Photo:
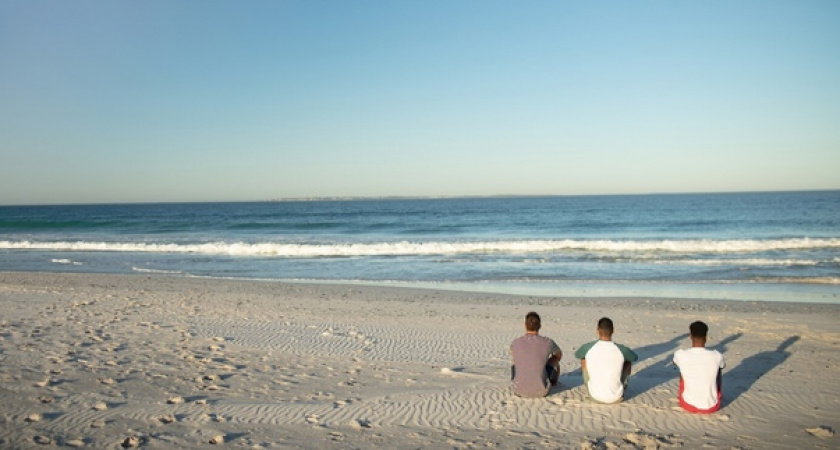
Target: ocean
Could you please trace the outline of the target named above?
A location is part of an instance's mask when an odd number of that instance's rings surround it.
[[[0,270],[132,274],[165,274],[174,276],[378,284],[534,295],[586,297],[632,296],[840,303],[840,191],[810,192],[412,199],[368,199],[253,202],[247,203],[134,204],[0,207]]]

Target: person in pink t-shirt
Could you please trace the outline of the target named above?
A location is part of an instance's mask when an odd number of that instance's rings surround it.
[[[719,410],[722,399],[722,370],[725,366],[724,357],[716,350],[705,349],[708,331],[708,326],[699,320],[690,325],[690,337],[692,344],[692,348],[679,350],[675,353],[673,361],[680,368],[680,380],[678,396],[679,402],[683,409],[692,413],[707,414]]]
[[[559,362],[562,357],[562,352],[556,343],[550,338],[538,335],[541,325],[540,316],[535,312],[529,312],[526,316],[525,322],[526,334],[514,340],[510,347],[510,351],[512,359],[512,386],[515,394],[522,397],[543,397],[549,394],[551,386],[556,386],[559,374]]]

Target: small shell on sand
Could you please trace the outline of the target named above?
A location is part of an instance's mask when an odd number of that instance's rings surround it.
[[[209,440],[210,445],[211,444],[216,445],[224,444],[225,440],[225,436],[223,435],[217,435],[213,437]]]
[[[820,427],[808,428],[805,431],[814,436],[825,439],[833,437],[835,433],[833,429],[829,427],[825,426],[818,426]]]
[[[42,435],[38,435],[33,438],[34,442],[38,444],[45,445],[51,444],[52,443],[52,439],[50,437]]]
[[[73,439],[65,441],[65,445],[73,448],[77,448],[84,447],[85,445],[84,441],[80,439]]]
[[[138,446],[140,442],[140,439],[136,436],[128,436],[120,445],[124,448],[129,448]]]
[[[184,398],[180,396],[172,396],[174,397],[170,397],[167,401],[168,404],[180,404],[184,403]]]
[[[99,411],[104,411],[108,409],[108,405],[106,403],[102,402],[98,402],[92,406],[92,409]]]
[[[161,423],[167,424],[172,423],[176,421],[176,417],[175,416],[170,414],[170,415],[160,417],[159,419]]]
[[[93,428],[103,428],[106,424],[105,420],[99,419],[98,419],[91,422],[90,427]]]
[[[42,420],[42,418],[41,414],[37,413],[30,413],[24,420],[27,422],[38,422]]]
[[[371,422],[369,420],[365,419],[356,419],[350,423],[351,427],[355,428],[356,429],[362,429],[371,428],[372,426]]]

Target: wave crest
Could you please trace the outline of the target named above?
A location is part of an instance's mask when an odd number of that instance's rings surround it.
[[[456,242],[411,242],[407,241],[391,242],[323,244],[297,244],[277,242],[248,243],[242,242],[218,242],[187,244],[172,243],[63,241],[59,242],[0,241],[0,249],[20,250],[173,253],[177,254],[188,253],[211,255],[301,257],[360,256],[405,256],[510,253],[588,252],[597,253],[642,253],[709,254],[752,253],[779,250],[820,250],[840,248],[840,238],[792,238],[771,240],[667,240],[645,241],[597,240],[547,240]]]

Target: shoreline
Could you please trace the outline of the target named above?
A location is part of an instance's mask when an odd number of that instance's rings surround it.
[[[495,282],[490,281],[470,282],[431,282],[348,280],[324,280],[252,279],[256,281],[273,281],[286,283],[351,285],[425,289],[458,292],[466,292],[534,297],[603,299],[607,298],[636,299],[679,299],[696,301],[749,302],[765,302],[799,304],[831,304],[840,305],[840,285],[832,284],[735,282],[725,283],[701,281],[693,282],[655,282],[607,281]],[[797,296],[806,298],[799,302],[784,299]]]
[[[118,448],[135,435],[138,445],[160,448],[209,446],[218,437],[231,446],[257,448],[350,448],[380,446],[400,448],[536,447],[565,448],[647,447],[834,448],[840,419],[840,355],[840,305],[652,298],[560,298],[396,287],[290,283],[176,277],[144,274],[130,275],[0,272],[0,363],[0,446],[39,448],[38,440],[73,447]],[[710,324],[710,345],[725,353],[724,406],[719,413],[702,417],[685,413],[676,404],[677,369],[669,363],[675,349],[687,346],[687,326],[697,318]],[[569,359],[575,348],[594,338],[595,321],[606,314],[616,321],[616,339],[640,353],[625,403],[600,406],[587,400],[577,361]],[[543,315],[543,333],[556,340],[567,356],[561,362],[561,386],[544,399],[521,399],[510,394],[508,344],[522,332],[522,317],[531,309]]]
[[[665,282],[598,280],[512,281],[394,281],[334,279],[305,279],[250,277],[246,276],[234,277],[148,270],[119,273],[0,269],[0,274],[29,274],[87,276],[140,277],[229,281],[233,282],[366,287],[389,289],[427,290],[453,293],[482,294],[490,296],[530,297],[560,299],[588,299],[593,300],[616,299],[627,300],[640,299],[651,300],[658,299],[730,303],[773,303],[783,305],[840,305],[840,285],[832,283],[730,282],[691,281]],[[825,291],[820,293],[806,292],[801,296],[812,300],[793,301],[781,299],[782,295],[796,297],[796,291],[806,291],[815,288]],[[744,289],[754,291],[746,296],[731,291]],[[708,295],[712,291],[724,292],[720,296]],[[773,291],[783,290],[782,294]]]
[[[614,295],[556,295],[499,291],[492,288],[481,290],[478,283],[427,283],[338,280],[300,280],[186,275],[167,273],[128,273],[122,274],[100,273],[9,271],[0,269],[0,275],[91,277],[161,280],[172,282],[198,280],[205,282],[236,283],[259,285],[282,285],[342,288],[351,289],[355,288],[381,290],[385,292],[406,292],[435,293],[424,296],[425,300],[436,302],[447,301],[443,297],[461,302],[470,301],[477,302],[504,303],[516,301],[522,304],[554,306],[598,306],[609,303],[627,307],[633,307],[684,310],[688,308],[704,311],[754,311],[756,307],[765,312],[785,312],[793,310],[801,310],[809,312],[840,312],[840,302],[821,302],[766,300],[749,300],[718,298],[706,298],[670,295],[634,295],[630,296]],[[690,283],[673,283],[687,288],[694,285]]]

